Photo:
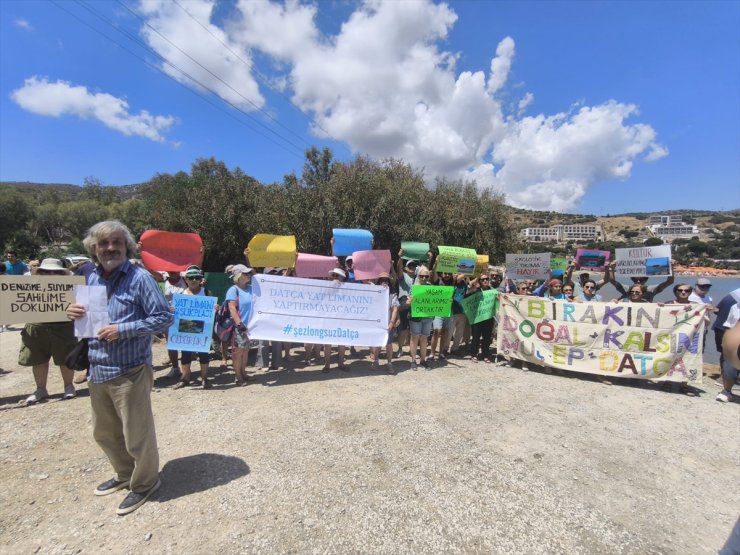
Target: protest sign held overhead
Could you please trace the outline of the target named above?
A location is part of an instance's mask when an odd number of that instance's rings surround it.
[[[391,267],[391,254],[389,250],[368,250],[364,251],[355,251],[352,256],[353,270],[357,281],[375,279],[381,273],[386,273],[390,271]]]
[[[388,335],[389,296],[387,288],[383,286],[335,282],[267,275],[256,275],[252,281],[253,305],[247,328],[251,339],[359,346],[386,346]]]
[[[672,274],[670,245],[660,245],[658,246],[615,249],[616,259],[616,270],[615,275],[618,277],[649,276],[669,276]]]
[[[282,236],[266,234],[257,234],[250,240],[248,245],[249,251],[249,262],[251,266],[260,267],[270,267],[293,268],[296,260],[296,240],[294,235]]]
[[[183,233],[153,230],[147,230],[140,237],[141,247],[140,255],[143,263],[148,270],[155,271],[180,272],[186,270],[188,266],[193,265],[201,266],[203,257],[201,236],[194,233]]]
[[[480,275],[487,272],[489,263],[489,255],[484,255],[478,254],[476,257],[476,263],[474,273],[474,275]]]
[[[325,256],[313,254],[301,253],[297,253],[295,270],[296,276],[304,278],[325,278],[332,270],[338,266],[338,259],[334,256]]]
[[[564,273],[567,269],[567,262],[566,258],[562,257],[552,257],[550,263],[550,267],[553,272],[558,271]]]
[[[424,242],[402,241],[401,244],[401,248],[403,251],[402,259],[411,260],[422,262],[426,262],[428,258],[428,254],[430,250],[430,244]]]
[[[61,322],[68,321],[66,314],[66,309],[69,304],[74,302],[74,284],[84,285],[85,281],[83,276],[21,276],[1,275],[0,280],[0,325],[24,323]]]
[[[604,271],[606,266],[609,262],[611,254],[609,251],[588,249],[578,249],[574,261],[578,269],[598,271]]]
[[[436,272],[459,273],[469,275],[473,274],[476,266],[477,254],[474,249],[451,246],[439,246],[439,255],[436,262]]]
[[[195,295],[175,294],[172,302],[175,309],[174,320],[168,331],[167,342],[167,349],[170,350],[208,353],[210,349],[215,315],[215,306],[218,300],[216,297]]]
[[[451,302],[455,287],[449,286],[413,285],[411,293],[412,300],[411,305],[411,317],[449,317],[451,314]]]
[[[480,291],[463,299],[460,303],[468,320],[471,325],[490,319],[495,316],[498,310],[498,291],[494,289]]]
[[[506,260],[507,276],[512,279],[516,280],[523,279],[545,279],[549,276],[550,264],[550,253],[538,253],[536,254],[506,254]]]
[[[499,354],[541,365],[579,372],[639,379],[663,380],[681,382],[702,380],[702,340],[704,328],[704,310],[699,310],[697,305],[661,305],[649,303],[619,304],[594,302],[580,303],[501,294],[497,347]]]
[[[363,229],[345,229],[333,228],[333,254],[336,256],[350,256],[354,251],[372,250],[373,235],[370,231]]]

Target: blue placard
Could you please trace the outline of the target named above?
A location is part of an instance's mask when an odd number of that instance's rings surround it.
[[[175,320],[168,330],[167,349],[194,352],[209,352],[211,345],[217,297],[175,294],[172,302],[175,309]]]
[[[354,251],[372,250],[372,245],[373,235],[369,230],[361,229],[333,229],[333,236],[334,240],[333,251],[333,256],[350,256]]]

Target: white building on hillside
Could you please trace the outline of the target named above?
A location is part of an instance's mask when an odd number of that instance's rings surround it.
[[[653,235],[668,240],[672,238],[685,238],[699,235],[698,227],[695,225],[684,223],[681,215],[650,215],[648,228]]]
[[[603,236],[603,232],[600,225],[590,224],[574,224],[570,225],[557,225],[545,228],[525,228],[521,232],[524,239],[530,241],[549,241],[564,242],[570,240],[580,240],[599,241]]]

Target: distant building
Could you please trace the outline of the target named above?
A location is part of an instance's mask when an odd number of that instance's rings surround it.
[[[545,228],[525,228],[520,232],[525,240],[538,242],[547,241],[564,242],[570,240],[578,240],[599,241],[603,236],[603,232],[600,225],[588,224],[575,224],[571,225],[557,225]]]
[[[685,238],[699,235],[698,227],[695,225],[684,223],[681,215],[650,215],[648,228],[654,236],[669,240],[672,238]]]
[[[665,226],[684,225],[682,221],[682,215],[651,215],[649,218],[649,226]]]

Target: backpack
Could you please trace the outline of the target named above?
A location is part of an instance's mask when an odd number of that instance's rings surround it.
[[[217,312],[215,318],[215,332],[216,334],[222,342],[230,342],[235,328],[234,320],[230,313],[229,306],[230,301],[224,300],[224,301]],[[237,293],[236,308],[238,311],[239,303],[239,299]]]

